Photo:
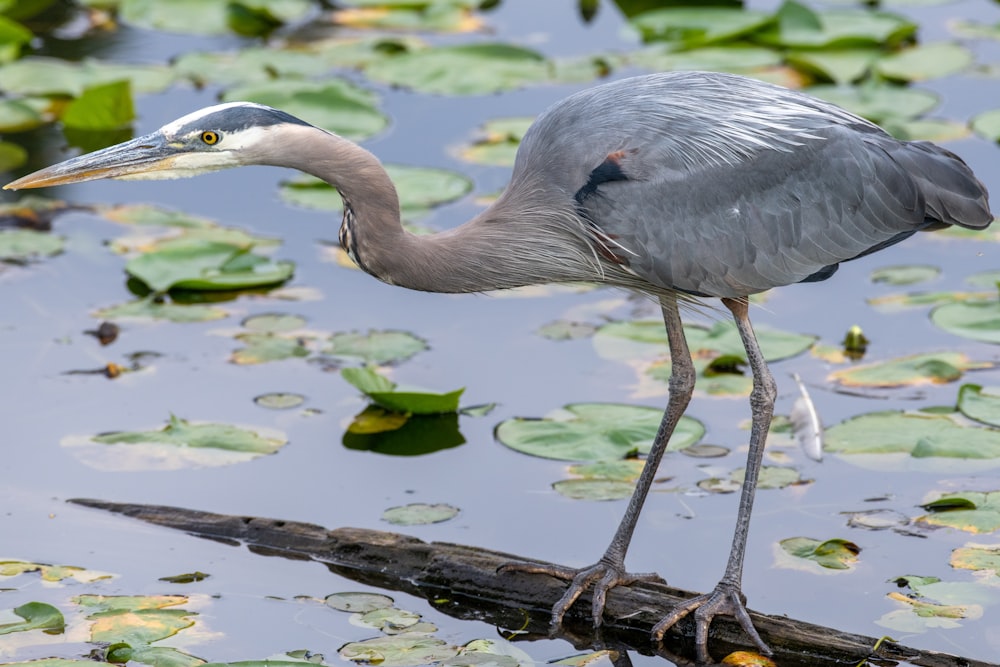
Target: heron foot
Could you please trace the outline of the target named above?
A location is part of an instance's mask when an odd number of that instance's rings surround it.
[[[501,566],[497,571],[516,571],[539,574],[545,574],[570,582],[566,592],[553,607],[550,627],[552,631],[559,629],[567,612],[588,587],[593,586],[591,611],[594,628],[599,628],[602,623],[607,594],[614,587],[642,582],[665,583],[662,577],[654,573],[627,573],[622,565],[603,559],[592,566],[577,569],[555,565],[543,565],[524,563],[509,563]]]
[[[655,625],[652,631],[654,641],[662,641],[665,632],[683,618],[693,611],[696,627],[696,647],[701,661],[708,661],[707,654],[708,630],[713,619],[721,614],[733,616],[759,650],[764,654],[769,656],[773,654],[770,648],[761,638],[750,618],[745,605],[745,597],[738,586],[722,582],[718,585],[713,592],[695,597],[681,604],[668,616]]]

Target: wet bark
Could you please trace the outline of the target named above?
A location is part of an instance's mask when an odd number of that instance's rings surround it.
[[[548,576],[496,570],[499,565],[513,561],[538,562],[524,557],[449,543],[427,542],[400,534],[355,528],[327,529],[317,525],[254,517],[224,515],[172,507],[118,503],[77,498],[69,502],[120,514],[236,546],[243,544],[256,554],[322,562],[335,574],[365,584],[422,597],[440,611],[457,618],[473,618],[509,630],[522,631],[514,640],[548,636],[549,611],[564,591],[566,583]],[[670,630],[661,646],[651,644],[649,630],[679,602],[697,594],[661,584],[645,583],[613,589],[608,595],[603,632],[596,636],[589,621],[590,602],[586,593],[567,614],[563,630],[556,634],[580,648],[607,648],[663,655],[679,665],[694,665],[694,623],[687,617]],[[774,661],[782,667],[854,666],[866,659],[873,665],[891,665],[901,661],[924,667],[996,667],[1000,665],[910,648],[888,641],[878,644],[878,638],[850,634],[784,617],[749,612],[757,629],[775,652]],[[734,620],[717,617],[711,627],[710,651],[717,660],[734,650],[749,650],[746,637]]]

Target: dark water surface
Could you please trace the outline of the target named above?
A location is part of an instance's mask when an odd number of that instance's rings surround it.
[[[121,258],[102,246],[123,229],[86,213],[63,215],[55,230],[69,239],[65,254],[26,269],[9,269],[0,276],[4,430],[0,495],[0,557],[77,565],[122,575],[99,588],[105,594],[201,593],[200,644],[183,634],[177,640],[188,651],[214,661],[260,658],[301,647],[334,656],[343,642],[371,637],[374,631],[349,625],[346,615],[291,600],[358,588],[316,565],[272,559],[64,504],[71,497],[176,505],[217,512],[278,517],[335,527],[347,525],[392,529],[379,518],[387,507],[414,502],[446,502],[462,508],[454,521],[405,531],[420,538],[469,544],[575,565],[590,564],[602,553],[626,503],[570,501],[549,486],[565,476],[565,464],[517,455],[493,441],[493,426],[510,416],[539,416],[570,402],[627,400],[661,407],[666,394],[635,396],[635,373],[624,364],[599,359],[589,340],[555,343],[534,333],[542,324],[623,295],[607,290],[526,298],[433,295],[403,291],[323,260],[316,241],[336,239],[338,220],[325,213],[293,209],[278,200],[276,184],[290,173],[257,167],[176,182],[94,183],[64,188],[50,195],[81,203],[155,202],[285,241],[277,256],[297,262],[294,284],[315,287],[323,294],[320,302],[238,301],[229,320],[200,324],[126,324],[118,343],[106,350],[82,332],[95,326],[91,310],[127,300]],[[874,472],[832,456],[819,465],[790,449],[791,463],[816,484],[759,494],[746,562],[745,591],[753,609],[980,659],[1000,656],[1000,606],[986,606],[983,618],[913,636],[887,631],[875,622],[897,605],[886,598],[892,577],[914,574],[968,581],[947,565],[950,551],[968,541],[996,544],[994,535],[972,539],[945,529],[922,538],[849,529],[839,512],[886,507],[914,516],[928,491],[943,488],[1000,489],[996,470],[956,476],[945,471]],[[433,348],[397,368],[394,380],[443,390],[466,386],[463,404],[497,402],[500,406],[486,418],[461,418],[464,446],[420,457],[392,457],[347,449],[340,443],[345,427],[365,403],[340,377],[298,360],[243,368],[226,362],[235,341],[216,332],[234,329],[243,315],[274,311],[302,314],[316,330],[403,329],[427,339]],[[866,297],[898,290],[870,284],[870,271],[889,264],[930,263],[944,268],[931,289],[959,289],[967,275],[1000,267],[997,244],[924,237],[843,267],[831,282],[780,289],[755,311],[755,323],[815,334],[836,344],[850,325],[859,323],[873,342],[870,355],[880,359],[936,350],[961,350],[977,360],[1000,361],[998,348],[957,338],[931,325],[923,309],[885,315],[865,304]],[[469,139],[484,120],[505,115],[532,115],[580,86],[562,85],[473,98],[434,97],[376,87],[393,125],[365,145],[387,162],[449,167],[475,178],[477,194],[491,193],[505,184],[508,170],[463,164],[448,151]],[[158,428],[171,413],[190,419],[270,427],[285,432],[291,443],[277,454],[238,465],[181,470],[123,471],[86,465],[62,442],[102,431]],[[657,571],[689,590],[711,590],[725,565],[736,507],[736,495],[651,494],[627,559],[633,571]],[[634,47],[638,44],[613,6],[604,4],[595,23],[583,26],[569,0],[507,0],[485,19],[498,36],[560,56]],[[879,400],[833,392],[824,361],[804,355],[773,365],[780,392],[778,413],[787,413],[796,395],[789,373],[802,374],[827,425],[867,411],[954,404],[958,384],[877,393]],[[743,465],[747,401],[696,396],[688,413],[708,425],[707,441],[732,448],[730,456],[708,463],[672,453],[660,470],[681,486]],[[860,565],[851,572],[825,576],[774,567],[776,541],[795,535],[854,539],[864,549]],[[970,74],[926,84],[944,97],[939,116],[962,120],[1000,105],[1000,83]],[[112,42],[89,46],[103,58],[157,62],[206,45],[195,38],[125,31]],[[936,6],[891,8],[920,20],[922,42],[948,38],[945,22],[959,16],[997,24],[1000,6],[983,0]],[[175,90],[138,99],[137,135],[213,101],[215,91]],[[64,375],[67,370],[98,367],[138,349],[160,352],[154,370],[109,381],[99,377]],[[422,602],[401,596],[398,605],[422,613],[442,628],[438,636],[458,644],[496,634],[491,626],[445,618]],[[969,138],[952,144],[994,192],[1000,192],[1000,153],[983,139]],[[46,646],[18,649],[17,635],[0,640],[0,661],[87,652],[85,637],[68,634],[66,650]],[[256,408],[253,397],[273,391],[301,392],[319,415]],[[4,609],[35,599],[65,605],[66,591],[18,583],[18,590],[0,593]],[[452,227],[479,210],[470,197],[438,211],[431,224]],[[522,646],[539,662],[574,652],[564,641],[544,641]],[[200,584],[170,588],[157,577],[196,570],[214,575]],[[1000,62],[998,43],[973,43],[980,62]],[[977,372],[969,381],[998,386],[1000,370]],[[34,166],[60,159],[53,147]]]

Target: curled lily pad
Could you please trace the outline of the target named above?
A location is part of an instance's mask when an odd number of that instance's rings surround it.
[[[26,150],[21,146],[12,142],[0,141],[0,172],[4,172],[13,170],[22,166],[27,162],[28,154]]]
[[[506,420],[497,427],[495,435],[502,444],[522,453],[551,459],[581,461],[596,461],[624,457],[632,454],[648,452],[659,426],[663,414],[661,409],[630,405],[590,403],[578,403],[568,405],[542,419],[515,418]],[[704,427],[700,422],[685,416],[679,422],[668,446],[668,450],[679,450],[697,442],[704,435]]]
[[[23,621],[17,622],[0,624],[0,635],[5,635],[10,633],[40,629],[50,632],[62,630],[65,626],[65,620],[61,612],[56,608],[46,603],[38,602],[28,602],[12,610],[14,615],[21,617]]]
[[[917,521],[926,525],[950,527],[973,533],[989,533],[1000,529],[1000,491],[992,492],[967,492],[944,494],[922,506],[929,514],[917,518]]]
[[[64,127],[80,130],[93,131],[116,130],[128,126],[135,118],[131,89],[128,81],[116,81],[86,87],[79,96],[67,105],[61,117]]]
[[[364,393],[377,404],[393,412],[423,415],[431,415],[457,412],[460,397],[464,389],[443,393],[437,393],[415,388],[401,387],[369,368],[345,368],[340,372],[343,378]]]
[[[812,561],[825,568],[835,570],[843,570],[850,569],[856,562],[861,550],[856,544],[847,540],[836,538],[823,541],[804,537],[796,537],[779,541],[780,546],[786,553],[795,558]]]
[[[974,384],[966,384],[960,388],[958,398],[958,408],[961,413],[973,420],[1000,428],[1000,387],[985,387]]]

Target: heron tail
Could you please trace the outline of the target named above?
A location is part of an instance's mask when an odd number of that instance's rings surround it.
[[[932,227],[955,225],[971,229],[983,229],[990,225],[994,218],[989,206],[989,195],[983,184],[961,158],[946,149],[926,141],[916,141],[902,144],[903,149],[892,155],[893,159],[908,172],[918,185],[924,197],[927,217]]]

